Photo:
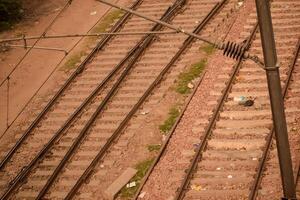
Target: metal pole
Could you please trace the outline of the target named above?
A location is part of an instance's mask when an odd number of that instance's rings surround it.
[[[279,72],[277,61],[277,57],[273,30],[271,16],[269,0],[256,0],[256,5],[261,37],[265,66],[268,84],[269,93],[274,127],[276,138],[277,149],[280,167],[282,184],[284,197],[283,199],[296,199],[295,185],[294,182],[293,171],[288,136],[287,127],[284,109],[284,105],[281,88]]]

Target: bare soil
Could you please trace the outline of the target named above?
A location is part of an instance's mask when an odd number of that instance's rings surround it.
[[[8,112],[8,122],[10,123],[24,107],[28,101],[34,94],[47,78],[52,71],[61,68],[57,65],[64,63],[65,53],[58,51],[41,50],[33,49],[10,77],[9,106],[7,104],[7,82],[0,87],[0,110],[0,134],[6,129],[7,119],[7,107],[9,108]],[[109,9],[109,7],[105,6],[94,0],[88,0],[82,1],[74,0],[70,6],[65,10],[49,30],[47,35],[66,34],[83,34],[88,32]],[[27,36],[39,36],[51,22],[65,4],[66,0],[54,0],[50,1],[34,0],[24,0],[24,8],[25,16],[23,20],[14,26],[12,30],[0,33],[0,38],[10,38],[19,37],[24,34]],[[2,82],[13,69],[26,52],[24,48],[14,48],[4,52],[0,52],[0,82]],[[39,41],[36,46],[59,48],[68,51],[74,47],[82,38],[66,38],[62,39],[52,39]],[[62,70],[57,70],[45,85],[36,97],[42,97],[49,93],[58,83],[65,74]],[[36,41],[32,40],[27,42],[29,46]]]

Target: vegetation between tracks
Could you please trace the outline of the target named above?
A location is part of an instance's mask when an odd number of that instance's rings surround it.
[[[79,51],[75,52],[69,57],[65,63],[62,68],[63,70],[68,71],[76,67],[77,64],[80,63],[82,57],[87,55],[88,53],[87,54],[90,45],[91,45],[95,42],[97,38],[95,37],[88,37],[84,43],[83,48]],[[113,10],[104,17],[102,21],[91,30],[91,33],[97,33],[104,32],[118,19],[125,13],[119,10]]]
[[[207,62],[206,58],[201,60],[191,65],[189,69],[185,72],[181,73],[178,78],[175,89],[176,91],[177,92],[181,94],[186,94],[190,93],[192,88],[189,87],[189,84],[196,78],[201,74]]]
[[[122,198],[126,199],[131,198],[135,195],[136,191],[138,188],[140,184],[140,182],[147,172],[154,160],[155,159],[147,159],[137,164],[135,168],[136,168],[137,172],[135,176],[130,180],[130,184],[131,182],[135,182],[136,184],[136,186],[132,187],[128,187],[126,186],[121,189],[119,196]]]
[[[161,144],[152,144],[147,146],[149,152],[157,151],[160,150],[161,146]]]
[[[170,131],[172,127],[175,123],[177,118],[180,114],[180,110],[176,107],[175,106],[173,107],[169,110],[168,117],[164,122],[164,123],[159,126],[160,131],[165,134],[169,132],[167,131]]]
[[[217,49],[212,46],[213,45],[208,44],[206,45],[204,45],[199,48],[200,51],[204,51],[207,55],[209,55],[213,54],[216,50]]]

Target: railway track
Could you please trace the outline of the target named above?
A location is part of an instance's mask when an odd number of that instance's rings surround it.
[[[231,199],[247,199],[252,180],[253,175],[255,171],[255,164],[261,157],[261,150],[264,145],[264,139],[272,123],[268,98],[267,86],[264,71],[258,67],[246,61],[245,63],[241,63],[237,73],[232,74],[231,79],[234,83],[230,81],[214,114],[208,126],[191,164],[180,188],[176,199],[197,199],[201,198],[214,199],[226,198]],[[300,4],[296,3],[294,6],[295,1],[287,2],[278,2],[274,1],[272,4],[272,13],[276,38],[278,49],[278,56],[282,66],[280,70],[282,79],[286,80],[286,73],[288,69],[288,62],[296,43],[300,32],[297,26],[287,26],[288,18],[284,19],[283,13],[292,12]],[[250,97],[255,99],[255,105],[250,107],[240,106],[233,99],[241,96]],[[258,54],[262,57],[259,34],[254,41],[250,52]],[[286,109],[288,118],[298,112],[299,109],[292,106]],[[295,34],[288,40],[284,34],[288,31]],[[199,191],[190,189],[197,186],[202,186]],[[269,194],[261,199],[270,198]],[[285,4],[285,9],[282,8]]]
[[[171,56],[170,54],[168,59],[162,58],[158,70],[154,67],[149,70],[142,68],[148,65],[157,67],[157,62],[152,59],[153,53],[146,54],[133,70],[130,69],[144,52],[147,46],[151,43],[154,38],[152,35],[147,35],[139,44],[135,50],[131,60],[128,61],[127,66],[109,82],[103,93],[94,99],[92,104],[84,108],[86,112],[80,114],[80,118],[76,118],[72,125],[55,133],[55,139],[51,139],[48,147],[38,154],[24,170],[10,183],[9,188],[2,197],[4,199],[8,198],[14,190],[14,197],[19,198],[35,198],[39,199],[44,198],[65,198],[70,199],[75,195],[80,186],[90,174],[97,163],[103,157],[107,150],[137,109],[154,88],[168,70],[176,60],[176,58],[171,59],[171,64],[167,64]],[[173,6],[168,9],[162,19],[167,21],[171,19],[182,6],[184,5],[185,1],[176,1]],[[209,7],[212,7],[217,1],[206,3],[194,1],[194,5],[190,7],[189,11],[198,12],[199,8],[205,10]],[[160,53],[162,46],[170,52],[170,38],[166,37],[163,44],[153,44],[152,48],[156,55]],[[185,40],[185,36],[171,36],[179,42],[172,45],[176,53],[176,47],[180,46]],[[186,21],[194,22],[195,19],[186,19],[186,17],[190,17],[190,13],[186,13],[178,22],[185,24]],[[90,65],[97,64],[99,57],[95,57]],[[159,25],[155,25],[152,30],[159,30],[163,27]],[[85,72],[91,70],[91,73],[95,73],[95,69],[86,68]],[[100,106],[96,108],[94,102],[101,101]],[[201,13],[197,15],[200,19],[206,16]],[[187,23],[187,29],[192,28],[191,23]],[[57,134],[66,130],[64,134],[57,136]],[[137,83],[141,87],[135,88]],[[102,115],[97,119],[98,113]],[[66,164],[66,170],[62,171]],[[129,77],[126,76],[130,70]],[[155,81],[151,83],[150,78]],[[124,79],[124,84],[120,86]],[[75,92],[74,96],[80,92]],[[95,122],[95,126],[90,128]],[[99,132],[104,133],[99,136]],[[114,101],[109,100],[113,97]],[[85,194],[81,197],[86,198]],[[145,6],[143,3],[140,7]],[[124,30],[128,31],[125,26]],[[105,110],[102,109],[107,106]]]
[[[257,199],[274,198],[278,197],[282,195],[281,179],[280,177],[279,164],[277,155],[276,144],[274,140],[274,132],[273,127],[267,139],[262,158],[259,164],[258,168],[253,185],[251,188],[249,199]],[[300,46],[300,37],[295,51],[293,60],[290,65],[290,68],[287,74],[287,79],[286,79],[283,92],[285,100],[285,105],[287,108],[292,107],[296,112],[291,115],[287,122],[289,129],[289,139],[291,147],[292,160],[295,166],[295,177],[296,189],[298,180],[297,179],[299,171],[299,158],[297,154],[300,148],[299,143],[300,138],[296,131],[294,127],[295,123],[297,123],[296,119],[299,114],[299,105],[297,102],[299,88],[298,84],[299,68],[299,64],[300,56],[299,58]],[[262,185],[262,180],[264,181]]]
[[[95,192],[102,193],[94,187],[97,185],[100,188],[106,188],[110,185],[107,184],[110,183],[114,180],[110,178],[109,182],[107,177],[117,177],[120,172],[119,168],[123,169],[130,166],[130,165],[122,163],[123,154],[120,158],[121,153],[119,144],[117,144],[110,150],[111,152],[101,160],[101,158],[97,158],[98,161],[92,164],[93,168],[96,172],[92,175],[91,169],[87,170],[83,177],[85,181],[89,175],[92,177],[88,179],[92,182],[84,185],[79,191],[80,194],[90,194],[87,196],[91,197]],[[148,63],[148,59],[144,60],[144,58],[147,58],[150,54],[151,58],[155,53],[158,57],[158,54],[162,54],[167,55],[170,50],[169,48],[165,48],[164,52],[160,50],[161,48],[161,43],[165,43],[163,46],[169,47],[169,44],[176,40],[182,42],[182,44],[178,43],[174,48],[179,50],[174,52],[174,56],[165,61],[161,60],[160,63],[161,67],[165,67],[159,70],[162,72],[158,76],[148,89],[150,93],[163,78],[163,77],[179,58],[192,43],[194,38],[189,37],[185,39],[185,37],[180,35],[178,36],[165,36],[160,37],[160,44],[154,44],[151,49],[147,52],[137,65],[137,69],[139,69],[147,63]],[[191,4],[188,4],[185,10],[177,16],[175,18],[173,21],[176,25],[179,24],[186,30],[192,29],[191,25],[195,19],[199,19],[199,18],[187,18],[191,13],[190,12],[197,12],[202,9],[205,10],[208,6],[206,2],[204,8],[201,1],[191,1]],[[204,18],[202,22],[194,29],[194,32],[200,32],[210,20],[223,6],[226,1],[223,1],[219,3],[215,2],[210,2],[213,12],[209,13],[206,17],[202,14],[200,16],[200,19]],[[120,140],[121,146],[126,146],[130,133],[126,130],[124,134],[125,140]],[[218,21],[222,21],[221,19],[229,13],[231,12],[229,5],[223,15],[223,16],[218,18]],[[158,62],[153,61],[148,66],[156,66]],[[120,161],[117,166],[113,166],[113,164],[116,160]],[[105,164],[101,166],[98,163],[98,167],[96,163],[100,161]],[[212,6],[214,3],[218,3],[214,7]],[[76,190],[72,192],[73,196],[77,190]],[[100,175],[98,174],[106,174],[106,176]],[[107,169],[103,169],[105,165]],[[132,154],[131,157],[135,157]]]
[[[220,76],[215,84],[215,90],[212,90],[210,94],[216,96],[221,96],[218,103],[215,100],[208,103],[216,108],[209,122],[199,119],[196,123],[197,127],[196,132],[200,132],[201,141],[195,142],[197,145],[195,152],[185,152],[192,161],[188,169],[184,173],[180,172],[180,168],[186,161],[181,161],[176,169],[178,176],[171,178],[176,180],[184,178],[177,192],[175,199],[246,199],[248,198],[258,160],[261,158],[262,152],[265,142],[265,138],[270,131],[271,122],[271,112],[269,104],[265,72],[260,68],[254,64],[247,61],[239,63],[231,75],[229,82],[226,76]],[[282,80],[285,80],[292,54],[295,48],[299,34],[299,15],[296,14],[299,9],[299,2],[293,1],[273,1],[272,6],[272,14],[278,52],[278,56],[281,63],[280,71]],[[253,34],[253,42],[250,52],[257,54],[262,58],[262,52],[259,35]],[[238,104],[234,99],[242,96],[255,98],[253,106],[247,107]],[[253,12],[248,20],[244,37],[249,37],[248,33],[256,22],[256,14]],[[286,109],[288,119],[292,121],[300,108],[290,105]],[[270,184],[270,192],[259,198],[264,199],[270,199],[270,194],[275,190],[271,190],[273,181],[268,179],[266,182]],[[166,149],[162,155],[167,159],[171,159],[163,154],[170,154],[175,151]],[[288,17],[295,14],[295,18],[291,22]],[[222,90],[225,81],[227,81],[227,88]],[[152,190],[146,187],[146,193]],[[158,196],[150,192],[149,196]],[[155,174],[153,179],[157,178],[158,174]],[[208,116],[204,112],[201,116]],[[168,166],[165,170],[171,170]],[[166,166],[166,161],[162,159]],[[149,183],[153,185],[153,180]],[[280,174],[277,168],[277,174]],[[169,146],[173,146],[172,142]],[[274,174],[274,170],[270,174]],[[274,199],[281,197],[277,196]]]
[[[27,130],[24,137],[22,136],[13,149],[7,155],[1,164],[1,181],[1,190],[2,198],[8,197],[18,186],[22,180],[26,177],[30,170],[58,139],[65,130],[76,132],[70,126],[71,122],[83,124],[93,111],[89,109],[89,113],[84,116],[79,111],[85,110],[87,105],[93,109],[93,105],[88,105],[91,100],[97,101],[102,97],[95,98],[83,103],[82,103],[89,95],[94,98],[95,94],[91,96],[91,92],[96,90],[95,88],[103,89],[104,86],[111,85],[114,80],[110,80],[112,76],[118,77],[118,71],[111,68],[118,63],[117,67],[122,67],[132,56],[134,52],[138,49],[139,42],[141,36],[132,36],[124,40],[118,37],[114,37],[113,41],[103,49],[111,37],[105,37],[90,55],[94,62],[88,64],[89,58],[72,76],[64,89],[54,97],[53,103],[48,104],[46,109],[42,112],[34,123]],[[157,17],[163,13],[164,9],[167,9],[170,3],[166,2],[146,1],[138,8],[142,11],[152,16]],[[125,26],[121,31],[136,30],[144,30],[148,31],[151,27],[153,23],[132,17],[130,21]],[[113,28],[113,32],[119,30],[124,24],[130,16],[126,14]],[[24,198],[36,197],[36,191],[26,191],[22,193],[22,190],[17,197]],[[40,184],[49,173],[45,172],[39,177],[39,170],[34,170],[37,177],[43,180],[35,182],[37,187],[41,187]],[[60,153],[70,145],[70,141],[65,141],[60,147]],[[141,1],[137,1],[131,8],[138,7]],[[55,165],[52,159],[52,164],[46,165],[46,168]],[[50,107],[55,104],[55,108],[50,111]],[[104,52],[96,53],[100,48]],[[50,140],[47,147],[42,147]],[[108,91],[104,89],[102,96]],[[66,139],[74,139],[72,136]],[[131,49],[136,49],[133,51],[128,51]],[[53,137],[54,132],[57,136]],[[99,80],[102,81],[99,86]],[[80,76],[76,77],[79,72]],[[32,188],[36,185],[33,183]],[[87,63],[88,67],[85,66]]]
[[[32,119],[32,124],[30,119],[28,122],[26,122],[30,124],[24,131],[20,130],[18,131],[22,133],[18,133],[15,137],[19,139],[14,143],[7,145],[8,147],[12,146],[12,148],[7,150],[7,152],[1,152],[1,157],[0,169],[2,170],[21,146],[22,144],[30,135],[40,124],[39,123],[47,117],[49,117],[45,115],[48,114],[51,110],[54,105],[59,102],[61,97],[66,95],[63,93],[67,90],[70,90],[70,86],[73,82],[77,81],[76,79],[81,73],[85,68],[87,64],[100,49],[101,51],[113,36],[108,36],[101,39],[101,40],[92,51],[85,59],[80,65],[71,75],[49,102],[42,111],[38,113],[36,118]],[[131,15],[126,13],[114,26],[111,30],[111,32],[117,32],[121,28],[126,21]],[[66,117],[70,116],[70,112],[75,118],[82,109],[77,109],[72,113],[73,110],[65,112],[64,114],[60,114],[54,117]],[[134,9],[142,2],[140,1],[136,1],[131,8]],[[71,105],[71,109],[77,106]],[[85,86],[93,87],[87,84],[86,83]],[[52,121],[58,121],[57,119],[55,120],[52,119]],[[64,122],[65,118],[60,121]],[[87,104],[90,101],[86,100],[86,101]],[[72,96],[68,98],[74,98]],[[113,72],[110,74],[113,75]],[[67,98],[69,97],[64,97]],[[80,97],[83,98],[85,97]]]
[[[125,39],[119,36],[114,37],[99,53],[95,50],[85,64],[80,75],[74,75],[74,78],[53,102],[34,126],[26,131],[27,136],[17,142],[18,146],[8,153],[1,165],[0,178],[5,181],[0,183],[2,199],[12,198],[33,198],[37,199],[50,198],[91,198],[100,199],[103,191],[96,194],[100,188],[106,188],[110,177],[115,170],[111,163],[120,156],[120,149],[126,145],[114,144],[126,127],[129,121],[185,50],[194,40],[178,34],[169,36],[161,35],[157,41],[155,36],[149,34],[144,37],[140,36],[130,36]],[[177,199],[188,198],[205,198],[218,199],[226,197],[231,198],[247,198],[248,192],[257,160],[260,158],[261,148],[271,124],[270,111],[267,99],[267,90],[262,69],[246,61],[238,65],[233,74],[213,119],[209,124],[206,135],[201,141],[199,150],[178,194]],[[133,7],[149,15],[158,17],[166,10],[160,20],[171,21],[187,30],[201,31],[214,14],[206,15],[207,10],[219,11],[225,1],[221,4],[217,1],[191,1],[177,0],[169,8],[170,2],[146,1],[136,3]],[[288,69],[288,62],[295,43],[293,39],[287,39],[283,33],[287,32],[299,36],[299,27],[287,25],[288,13],[296,11],[300,4],[295,1],[291,0],[284,3],[291,5],[283,9],[280,1],[276,1],[272,4],[277,45],[280,44],[279,57],[283,61],[281,70],[282,78]],[[135,17],[120,20],[121,25],[116,30],[124,26],[121,31],[149,30],[160,31],[162,27]],[[232,99],[237,96],[250,96],[255,97],[255,106],[245,107],[236,104]],[[259,37],[257,36],[250,51],[261,55]],[[292,115],[300,109],[292,107],[287,109],[287,113]],[[201,185],[202,190],[191,190],[191,185]],[[221,76],[220,81],[215,84],[216,88],[224,87]],[[196,26],[195,20],[206,22]],[[100,163],[111,169],[104,169]],[[213,91],[211,95],[220,95]],[[253,15],[248,21],[253,22]],[[23,157],[30,152],[31,156]],[[228,13],[230,8],[224,10]],[[249,145],[249,140],[254,141]],[[88,97],[89,101],[84,100]]]

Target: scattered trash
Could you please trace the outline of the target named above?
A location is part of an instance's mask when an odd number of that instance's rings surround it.
[[[226,177],[230,179],[234,177],[232,175],[228,175],[228,176]]]
[[[145,111],[141,111],[141,112],[142,115],[146,115],[150,112],[147,110],[143,110]]]
[[[297,131],[297,128],[296,127],[292,127],[292,131]]]
[[[97,14],[97,11],[94,11],[89,14],[92,16]]]
[[[104,168],[104,165],[102,164],[101,163],[100,168]]]
[[[236,7],[239,8],[244,4],[243,0],[242,0],[238,1],[238,2]]]
[[[193,89],[194,87],[195,86],[191,83],[188,83],[187,87],[190,89]]]
[[[146,192],[142,192],[138,197],[140,198],[144,198],[146,194]]]
[[[203,188],[199,185],[192,185],[191,188],[192,190],[201,191],[202,189]]]
[[[162,135],[162,141],[164,142],[166,139],[166,135]]]
[[[195,21],[196,24],[200,23],[198,22],[200,21]]]
[[[200,144],[198,143],[194,143],[193,146],[195,149],[199,148],[200,146]]]
[[[254,98],[250,97],[241,96],[237,97],[233,97],[235,98],[233,99],[236,103],[237,101],[239,105],[244,105],[245,107],[249,107],[253,105],[254,103]]]
[[[241,102],[245,100],[247,98],[243,96],[238,96],[240,97],[234,97],[233,101],[234,100],[236,102]]]
[[[219,167],[215,169],[219,171],[220,169],[221,171],[221,167]]]
[[[258,159],[254,157],[254,158],[251,159],[254,161],[256,161]]]
[[[136,182],[134,181],[132,182],[127,184],[126,186],[127,188],[131,188],[136,186]]]
[[[244,106],[249,107],[253,105],[254,104],[254,100],[250,99],[251,100],[247,100],[244,104]]]

